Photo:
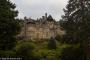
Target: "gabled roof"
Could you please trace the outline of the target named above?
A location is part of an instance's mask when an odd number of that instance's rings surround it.
[[[27,23],[27,24],[31,24],[29,23],[34,24],[35,24],[36,21],[33,19],[29,19]]]
[[[47,18],[47,21],[54,21],[54,20],[50,14]]]

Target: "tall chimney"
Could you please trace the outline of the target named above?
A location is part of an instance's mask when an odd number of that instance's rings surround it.
[[[24,17],[24,37],[25,41],[27,37],[27,21],[28,21],[27,17]]]
[[[47,13],[45,13],[45,18],[47,21]]]

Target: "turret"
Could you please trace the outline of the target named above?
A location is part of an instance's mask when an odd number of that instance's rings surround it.
[[[47,21],[54,21],[51,15],[50,14],[47,18]]]

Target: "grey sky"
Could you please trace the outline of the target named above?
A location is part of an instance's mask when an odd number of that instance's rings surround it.
[[[68,0],[10,0],[16,4],[17,8],[16,8],[19,12],[19,18],[23,18],[25,16],[30,17],[34,19],[39,18],[45,14],[46,13],[51,14],[53,17],[54,18],[57,20],[59,20],[61,16],[63,13],[63,7],[64,9],[66,5]]]

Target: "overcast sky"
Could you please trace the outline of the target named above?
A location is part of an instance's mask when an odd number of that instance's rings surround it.
[[[14,3],[15,3],[17,8],[16,8],[19,12],[19,18],[23,18],[25,16],[30,17],[34,19],[40,18],[41,17],[46,13],[48,13],[48,15],[51,14],[54,19],[59,20],[60,19],[62,14],[63,14],[63,7],[64,9],[66,5],[68,0],[10,0]]]

